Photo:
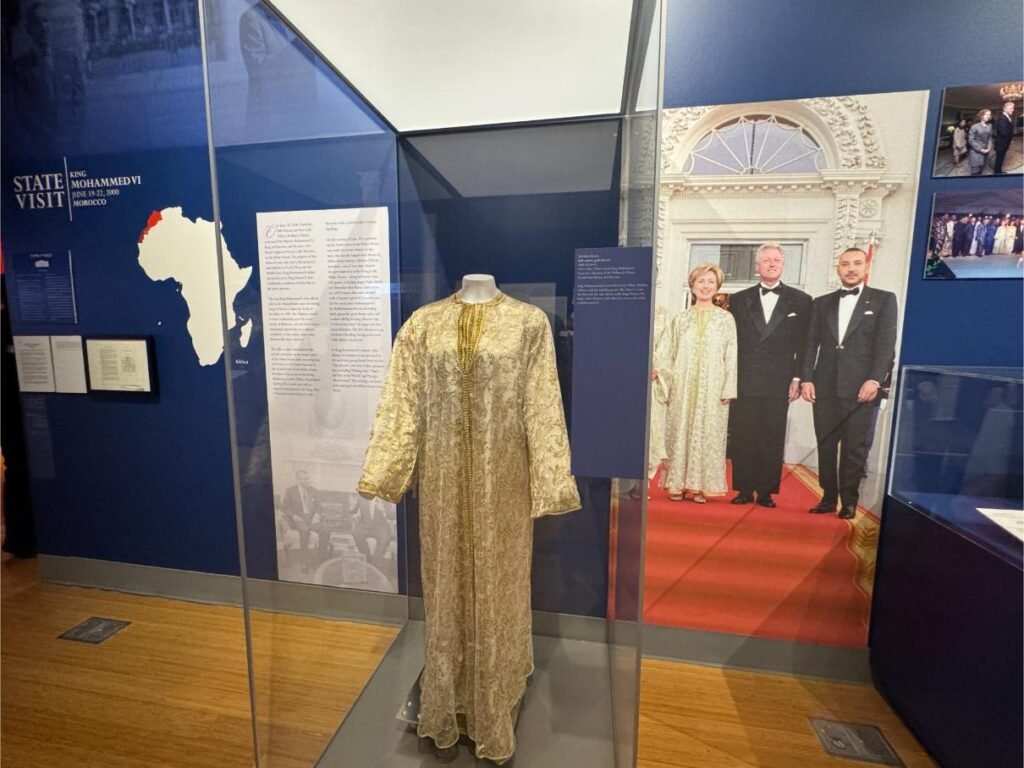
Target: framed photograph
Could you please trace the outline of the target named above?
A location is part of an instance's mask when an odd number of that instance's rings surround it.
[[[90,391],[133,393],[154,393],[155,381],[152,350],[152,340],[148,337],[93,338],[85,338],[86,358]]]
[[[1003,83],[947,87],[944,91],[933,169],[933,177],[949,177],[1018,174],[1024,173],[1024,154],[1021,149],[1024,138],[1024,82],[1007,82]]]
[[[933,197],[924,278],[929,279],[1018,279],[1024,277],[1024,190],[1018,187],[1008,189],[937,192]]]

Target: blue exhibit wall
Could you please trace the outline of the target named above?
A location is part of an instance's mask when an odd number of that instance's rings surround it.
[[[201,366],[185,326],[190,312],[175,281],[152,282],[138,263],[140,237],[152,212],[180,205],[188,218],[214,220],[197,6],[172,17],[172,30],[144,28],[134,42],[105,39],[68,3],[35,8],[41,19],[11,14],[5,3],[3,49],[2,243],[11,291],[20,254],[73,251],[77,325],[22,322],[17,292],[11,294],[13,333],[152,336],[158,385],[155,395],[23,394],[33,501],[40,553],[235,575],[239,565],[223,355],[215,363]],[[263,7],[248,0],[210,0],[206,3],[215,143],[224,241],[234,260],[254,273],[229,310],[254,323],[244,367],[233,368],[249,574],[276,579],[273,500],[270,488],[255,221],[255,211],[388,205],[393,270],[398,252],[396,136],[367,105]],[[15,194],[14,176],[64,172],[66,159],[69,171],[83,170],[90,179],[131,175],[139,178],[97,207],[22,209]],[[238,51],[241,16],[249,12],[281,45],[267,79],[250,78]],[[54,71],[42,70],[32,31],[35,21],[61,33],[52,39]],[[240,334],[235,330],[227,353],[238,351]]]
[[[401,224],[401,277],[403,318],[424,304],[451,295],[465,273],[494,274],[500,288],[545,307],[551,319],[563,400],[568,410],[571,387],[571,298],[576,248],[617,245],[619,202],[620,120],[606,119],[449,131],[403,136],[399,142],[399,189]],[[606,478],[578,478],[583,506],[579,512],[538,520],[534,527],[532,605],[538,610],[604,617],[607,605],[610,480]],[[420,595],[416,500],[407,499],[409,594]],[[543,297],[560,302],[553,310]]]
[[[1019,281],[925,281],[922,277],[932,194],[943,190],[1001,188],[1021,184],[1021,177],[962,180],[930,178],[943,87],[1024,79],[1021,29],[1024,13],[1018,0],[993,0],[971,11],[955,0],[916,2],[825,0],[771,0],[754,4],[745,0],[669,0],[666,48],[664,104],[666,108],[912,90],[931,91],[901,349],[900,364],[923,364],[1020,366],[1024,360],[1024,305]]]
[[[3,220],[2,235],[14,333],[152,336],[159,389],[155,395],[24,394],[32,494],[40,552],[217,573],[237,573],[238,567],[223,364],[200,365],[185,326],[188,310],[175,285],[150,281],[138,263],[138,239],[152,211],[179,205],[189,218],[213,221],[197,11],[174,17],[171,30],[163,37],[142,32],[133,45],[90,28],[76,4],[4,6],[2,86],[4,125],[0,178]],[[16,283],[20,254],[52,252],[59,257],[72,251],[78,324],[24,323]],[[20,206],[13,177],[54,173],[64,177],[65,161],[70,172],[81,172],[91,179],[134,177],[128,184],[103,185],[118,194],[103,195],[104,205],[68,209],[67,197],[47,209]],[[49,30],[51,70],[41,54],[39,29]]]

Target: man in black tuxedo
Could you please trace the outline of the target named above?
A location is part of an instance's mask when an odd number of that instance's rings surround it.
[[[956,257],[965,256],[969,254],[970,246],[970,237],[973,233],[973,226],[969,224],[969,218],[967,214],[961,214],[954,225],[951,249],[951,256]]]
[[[756,500],[759,505],[771,508],[777,506],[771,496],[778,491],[784,457],[784,447],[789,404],[799,396],[799,374],[811,312],[811,297],[798,289],[782,284],[780,279],[784,269],[783,247],[776,243],[764,243],[757,250],[755,265],[761,283],[730,296],[729,310],[734,316],[737,334],[738,364],[738,396],[730,409],[730,455],[732,459],[732,485],[739,492],[731,503],[748,504]]]
[[[814,299],[808,341],[802,369],[802,397],[812,403],[818,454],[819,479],[824,496],[810,512],[816,514],[833,512],[840,501],[839,518],[854,518],[872,439],[880,388],[894,361],[897,330],[897,304],[895,294],[864,285],[870,266],[865,251],[851,247],[840,255],[837,267],[841,289]]]
[[[995,118],[993,126],[993,145],[995,152],[993,171],[996,175],[1004,173],[1002,165],[1008,150],[1012,142],[1014,131],[1014,123],[1013,116],[1015,105],[1013,101],[1008,101],[1004,103],[1002,112]]]

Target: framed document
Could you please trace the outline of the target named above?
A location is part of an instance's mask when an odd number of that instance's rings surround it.
[[[151,350],[152,342],[148,337],[140,338],[120,338],[85,338],[90,391],[152,393],[154,388],[154,381]]]

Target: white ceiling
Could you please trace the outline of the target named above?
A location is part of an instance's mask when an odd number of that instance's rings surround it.
[[[274,0],[274,5],[398,130],[405,131],[616,113],[620,110],[632,3],[628,0]]]

